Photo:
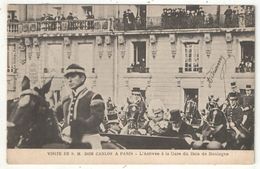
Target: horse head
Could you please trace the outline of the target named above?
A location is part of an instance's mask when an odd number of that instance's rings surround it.
[[[22,91],[19,98],[15,102],[11,103],[13,104],[9,109],[7,126],[8,128],[8,142],[11,144],[8,144],[9,147],[25,144],[30,147],[31,146],[35,146],[39,145],[50,138],[54,132],[57,132],[57,126],[56,119],[53,112],[49,107],[49,103],[45,99],[45,94],[49,91],[53,77],[45,84],[40,88],[35,87],[34,89],[30,89],[30,82],[29,78],[25,76],[22,81]]]

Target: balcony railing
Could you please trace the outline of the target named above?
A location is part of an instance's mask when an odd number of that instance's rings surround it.
[[[100,31],[108,31],[110,30],[112,26],[112,22],[108,19],[89,19],[85,20],[77,20],[51,21],[26,21],[17,23],[9,22],[8,23],[8,32],[12,33],[15,32],[32,32],[51,31],[61,31],[80,30]]]
[[[142,30],[165,29],[187,29],[210,28],[234,28],[255,27],[255,22],[254,15],[245,15],[241,16],[239,15],[234,19],[229,20],[225,22],[225,17],[222,13],[222,15],[193,16],[185,16],[174,17],[170,16],[158,17],[147,17],[142,19],[138,18],[130,22],[126,22],[124,18],[104,19],[97,19],[75,20],[49,21],[34,21],[12,22],[8,22],[7,29],[9,33],[24,32],[54,31],[63,31],[78,30],[101,31],[108,31],[113,30],[117,31]]]
[[[135,73],[133,72],[140,73],[149,73],[149,68],[141,66],[134,66],[132,67],[128,67],[127,69],[127,73]]]
[[[183,73],[186,72],[184,73],[191,72],[189,73],[194,72],[202,73],[203,69],[202,67],[195,68],[191,69],[193,71],[188,71],[188,68],[180,67],[179,68],[179,73]]]

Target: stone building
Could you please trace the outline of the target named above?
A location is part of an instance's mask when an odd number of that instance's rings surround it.
[[[71,63],[77,63],[86,68],[87,76],[87,85],[94,90],[101,93],[105,98],[111,97],[117,105],[123,105],[132,88],[139,87],[147,102],[152,99],[157,98],[161,99],[168,108],[183,108],[187,95],[197,97],[199,108],[204,108],[208,98],[207,96],[212,93],[221,98],[222,103],[230,89],[230,83],[236,81],[242,92],[247,83],[254,86],[255,34],[253,7],[249,6],[251,14],[241,13],[236,15],[241,21],[245,22],[244,26],[236,24],[232,27],[226,28],[224,24],[226,6],[176,5],[67,5],[8,5],[8,22],[7,26],[8,36],[8,98],[16,97],[20,90],[20,82],[24,75],[29,76],[33,85],[40,86],[53,75],[55,77],[51,90],[56,92],[59,97],[63,94],[65,90],[63,74],[65,68]],[[184,23],[187,11],[198,14],[201,9],[204,13],[202,22],[196,24]],[[162,13],[165,8],[183,12],[181,18],[174,15],[175,20],[170,17],[163,18]],[[129,10],[134,14],[134,21],[125,20],[124,12]],[[70,12],[74,18],[72,21],[66,19]],[[237,11],[243,7],[232,6],[233,10]],[[212,24],[205,20],[208,16],[212,18]],[[244,66],[247,61],[251,63],[251,67]],[[86,18],[88,13],[92,14],[93,18]],[[58,15],[60,18],[64,14],[65,20],[57,19]],[[250,18],[251,22],[242,19]],[[53,19],[46,19],[48,16]],[[191,21],[195,21],[194,16]],[[164,18],[169,19],[165,22]]]

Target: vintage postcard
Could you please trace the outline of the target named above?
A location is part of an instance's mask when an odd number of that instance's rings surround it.
[[[182,4],[41,4],[7,4],[7,19],[7,119],[7,163],[12,164],[253,164],[255,156],[255,95],[255,6],[242,4],[230,5]]]

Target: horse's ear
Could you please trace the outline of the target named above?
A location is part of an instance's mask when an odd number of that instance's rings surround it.
[[[21,87],[22,85],[22,91],[29,89],[30,89],[30,79],[26,76],[24,76],[22,82]]]
[[[43,94],[43,95],[49,92],[51,85],[52,81],[54,77],[52,76],[50,80],[42,86],[41,90],[40,88],[41,94]]]

